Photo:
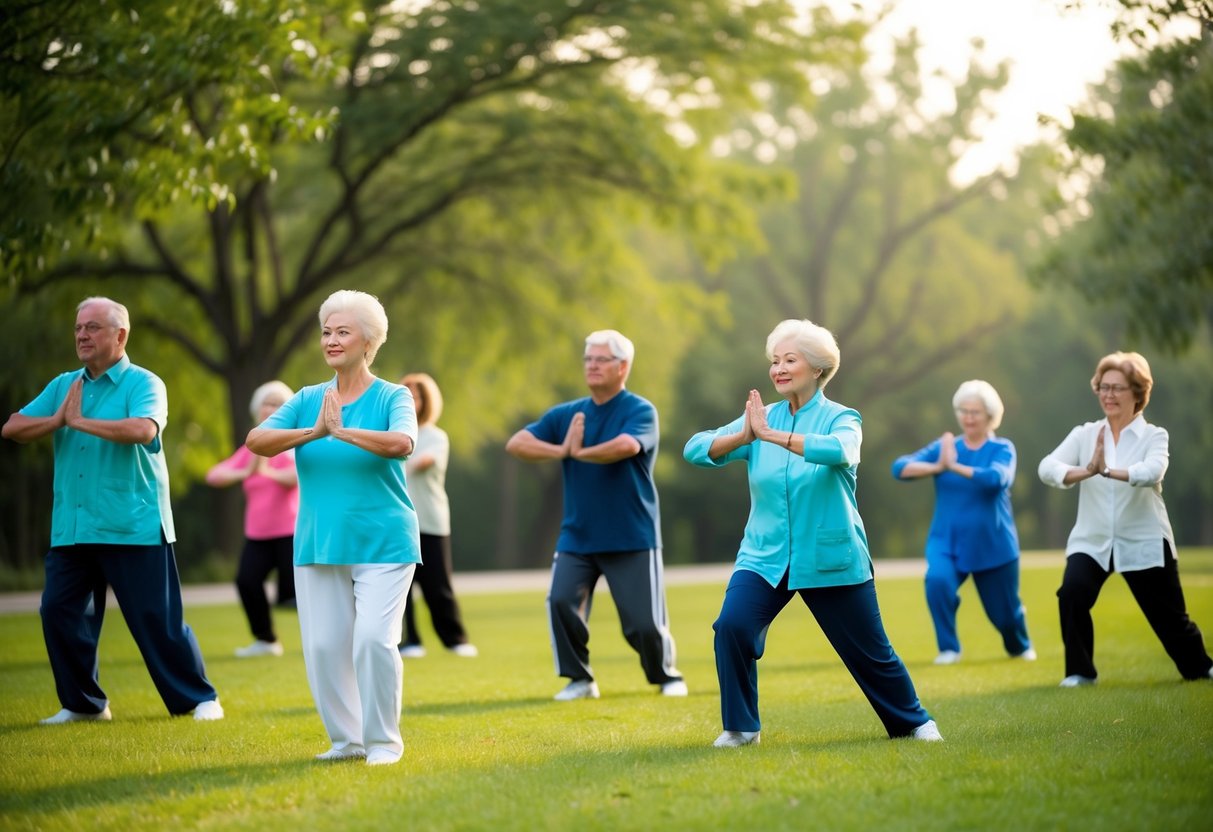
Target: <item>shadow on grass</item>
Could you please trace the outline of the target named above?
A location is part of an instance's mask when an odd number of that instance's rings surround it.
[[[347,764],[319,763],[307,757],[271,763],[248,764],[194,768],[171,772],[160,772],[144,777],[128,774],[77,780],[69,784],[0,795],[0,815],[8,816],[18,811],[25,814],[66,811],[158,799],[169,794],[184,796],[201,795],[226,788],[268,785],[281,781],[297,781],[303,772],[328,766]]]

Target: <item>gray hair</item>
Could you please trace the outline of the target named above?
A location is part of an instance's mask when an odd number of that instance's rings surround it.
[[[367,366],[371,365],[380,348],[386,340],[388,329],[388,319],[383,306],[375,296],[364,292],[353,290],[338,290],[330,295],[322,304],[319,311],[319,321],[322,328],[331,315],[338,312],[352,313],[360,325],[364,336],[368,342],[366,357]]]
[[[295,394],[290,386],[279,380],[272,380],[261,385],[253,392],[250,402],[250,412],[255,422],[258,418],[261,407],[270,397],[276,394],[282,398],[283,404]]]
[[[999,395],[993,386],[984,380],[974,379],[963,382],[959,387],[953,397],[952,403],[954,409],[958,410],[963,403],[974,399],[980,401],[984,407],[990,419],[989,428],[990,432],[995,431],[1001,424],[1004,413],[1004,405]]]
[[[772,331],[766,340],[766,353],[768,360],[774,360],[776,346],[787,340],[793,340],[797,349],[813,368],[821,370],[817,387],[822,390],[836,373],[840,364],[840,351],[835,338],[830,331],[806,319],[788,319],[779,323]]]
[[[630,367],[634,359],[635,349],[633,342],[618,331],[609,329],[596,331],[589,334],[585,340],[586,347],[604,345],[609,348],[613,357],[627,361]]]
[[[109,322],[113,326],[126,330],[129,336],[130,328],[130,317],[127,308],[123,305],[109,298],[100,296],[95,296],[84,299],[77,305],[77,314],[87,306],[94,304],[101,304],[107,306]]]

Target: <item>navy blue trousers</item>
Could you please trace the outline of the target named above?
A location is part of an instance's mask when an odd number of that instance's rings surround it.
[[[45,560],[46,581],[40,609],[46,645],[61,707],[79,713],[100,713],[109,701],[99,682],[98,645],[105,612],[107,586],[112,587],[121,611],[168,712],[175,715],[188,713],[202,702],[217,699],[217,693],[206,677],[203,660],[192,630],[184,622],[179,578],[171,543],[148,546],[90,544],[50,549]]]
[[[877,714],[890,738],[906,736],[932,718],[920,703],[907,670],[891,646],[882,623],[873,580],[850,586],[789,590],[787,574],[776,588],[754,572],[736,570],[728,585],[720,615],[714,624],[716,661],[721,697],[722,718],[724,730],[753,732],[761,729],[758,708],[757,659],[762,657],[769,625],[795,594],[799,594]]]

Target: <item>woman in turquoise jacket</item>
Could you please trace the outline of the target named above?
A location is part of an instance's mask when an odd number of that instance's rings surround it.
[[[862,436],[859,412],[828,400],[822,391],[839,367],[839,349],[831,332],[806,320],[784,320],[769,334],[766,346],[772,382],[785,401],[766,407],[756,389],[750,391],[744,414],[726,426],[693,435],[684,448],[684,457],[695,466],[716,467],[740,460],[747,464],[752,508],[719,617],[715,623],[715,647],[724,730],[713,745],[731,747],[759,742],[761,725],[758,712],[757,661],[763,654],[768,626],[794,595],[799,594],[880,718],[889,736],[941,740],[936,724],[920,703],[906,668],[891,647],[880,618],[866,536],[854,495]]]

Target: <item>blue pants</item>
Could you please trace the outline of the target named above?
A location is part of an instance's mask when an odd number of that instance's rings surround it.
[[[1026,612],[1019,595],[1019,561],[1014,560],[998,567],[971,573],[987,617],[1002,636],[1004,649],[1010,656],[1019,656],[1031,647],[1026,624]],[[934,625],[939,650],[960,652],[961,648],[956,629],[956,616],[960,603],[959,588],[970,575],[958,568],[955,558],[948,555],[928,556],[925,588],[927,603]]]
[[[889,642],[882,623],[873,580],[855,585],[790,591],[786,574],[778,587],[772,587],[758,574],[740,569],[735,571],[728,585],[722,609],[714,625],[716,657],[724,730],[755,732],[761,727],[758,711],[757,660],[763,655],[769,625],[795,594],[799,594],[881,720],[889,737],[906,736],[932,718],[919,702],[910,675]]]
[[[46,582],[40,609],[45,641],[61,707],[79,713],[100,713],[109,702],[99,683],[98,645],[105,611],[107,584],[112,587],[120,608],[155,685],[170,714],[187,714],[202,702],[218,698],[206,676],[202,657],[192,630],[184,623],[179,579],[171,543],[148,546],[132,546],[89,544],[50,549],[45,560]]]

